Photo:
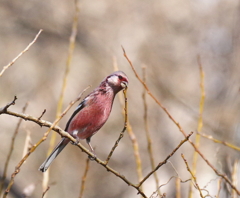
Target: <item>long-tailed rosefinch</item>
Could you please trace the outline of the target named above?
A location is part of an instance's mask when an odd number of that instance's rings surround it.
[[[121,71],[117,71],[106,77],[95,90],[92,91],[78,106],[72,115],[67,123],[65,130],[79,141],[81,139],[85,139],[91,150],[94,154],[94,151],[90,143],[91,138],[104,124],[107,120],[110,114],[115,96],[117,93],[127,87],[128,83],[128,79],[125,73]],[[70,141],[69,139],[64,137],[40,167],[39,170],[45,172],[48,168],[52,162]]]

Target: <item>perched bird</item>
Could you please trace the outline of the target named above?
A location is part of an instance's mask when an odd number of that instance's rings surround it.
[[[94,150],[91,145],[90,142],[91,137],[102,127],[107,120],[110,114],[115,96],[118,92],[126,88],[128,84],[128,78],[125,73],[121,71],[118,71],[111,74],[104,79],[97,88],[92,91],[78,106],[70,118],[66,125],[65,131],[72,135],[78,141],[81,139],[86,139],[86,141],[94,155]],[[48,168],[52,162],[70,141],[69,139],[64,137],[60,142],[54,149],[47,159],[42,164],[39,169],[40,171],[45,172]]]

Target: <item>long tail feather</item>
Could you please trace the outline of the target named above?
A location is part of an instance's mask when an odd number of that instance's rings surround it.
[[[63,138],[58,145],[57,145],[49,156],[43,163],[40,167],[39,170],[43,172],[45,172],[51,164],[53,161],[64,148],[69,142],[69,140],[65,138]]]

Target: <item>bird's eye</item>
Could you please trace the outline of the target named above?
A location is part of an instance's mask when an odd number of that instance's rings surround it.
[[[122,76],[118,76],[119,80],[122,80],[124,78]]]

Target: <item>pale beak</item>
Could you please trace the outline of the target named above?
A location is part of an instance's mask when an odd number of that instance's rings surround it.
[[[124,81],[121,82],[121,87],[124,89],[126,89],[128,85],[128,82]]]

